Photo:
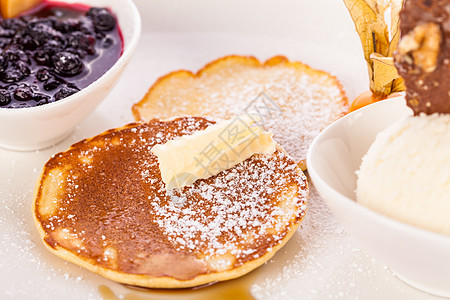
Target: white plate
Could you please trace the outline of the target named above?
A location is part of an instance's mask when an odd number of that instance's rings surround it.
[[[320,0],[244,1],[233,0],[229,1],[152,1],[138,0],[137,4],[143,19],[143,34],[136,53],[116,88],[91,116],[82,123],[74,134],[55,147],[38,152],[21,153],[0,149],[0,299],[107,299],[99,293],[99,286],[109,288],[118,298],[130,293],[146,299],[182,299],[197,297],[224,289],[239,287],[249,291],[258,299],[355,299],[435,299],[410,287],[397,278],[385,267],[360,248],[336,221],[313,188],[306,219],[291,241],[267,264],[241,279],[198,291],[184,292],[171,295],[135,292],[55,257],[44,248],[34,227],[31,216],[32,191],[38,174],[50,155],[66,149],[69,145],[79,140],[132,121],[131,105],[142,97],[152,83],[161,75],[180,68],[195,70],[217,57],[229,54],[255,55],[262,60],[278,54],[283,54],[294,60],[301,60],[314,67],[331,72],[338,76],[351,99],[368,88],[366,68],[359,42],[349,15],[341,1]]]

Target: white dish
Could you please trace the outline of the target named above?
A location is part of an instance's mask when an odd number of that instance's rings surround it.
[[[56,144],[68,136],[80,122],[93,112],[114,86],[137,46],[141,30],[141,22],[138,10],[131,0],[110,1],[100,0],[65,0],[69,3],[80,3],[95,6],[110,7],[117,17],[122,32],[124,44],[123,53],[116,63],[103,75],[97,80],[79,92],[62,100],[36,107],[12,109],[0,108],[0,146],[9,149],[27,151],[41,149]],[[55,3],[61,0],[48,0]]]
[[[365,107],[342,118],[321,132],[309,149],[307,162],[308,170],[315,187],[337,218],[362,246],[371,252],[377,258],[384,262],[405,281],[415,287],[436,295],[450,297],[450,237],[431,232],[393,220],[375,212],[355,202],[356,176],[355,171],[359,169],[362,158],[375,138],[377,133],[404,116],[411,115],[412,111],[407,107],[403,96],[379,102]]]

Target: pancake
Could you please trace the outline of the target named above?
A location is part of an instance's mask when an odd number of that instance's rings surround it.
[[[206,128],[215,122],[200,117],[186,117],[163,121],[155,119],[145,123],[133,123],[72,145],[67,151],[54,155],[45,165],[36,186],[33,207],[34,220],[45,246],[56,255],[110,279],[126,284],[156,288],[173,288],[190,287],[234,278],[244,275],[268,260],[282,247],[297,229],[306,211],[308,189],[306,177],[291,158],[280,147],[271,155],[256,154],[239,164],[212,177],[196,181],[192,186],[167,192],[161,179],[157,157],[149,151],[155,145]]]
[[[142,99],[132,107],[132,111],[136,121],[147,121],[154,118],[164,119],[188,115],[209,117],[215,120],[230,119],[250,109],[264,115],[265,127],[274,132],[274,139],[289,153],[304,171],[306,167],[306,156],[309,145],[317,134],[327,126],[348,112],[348,101],[338,79],[326,72],[317,70],[297,61],[290,61],[284,56],[274,56],[263,63],[253,57],[241,56],[227,56],[209,63],[195,74],[189,71],[183,70],[170,73],[157,80]]]

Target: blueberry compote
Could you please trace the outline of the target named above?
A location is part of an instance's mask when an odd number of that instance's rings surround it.
[[[74,5],[56,2],[50,3],[45,3],[21,17],[0,20],[0,108],[17,108],[37,106],[57,101],[73,94],[86,87],[105,73],[118,59],[122,53],[123,47],[123,41],[114,15],[106,8],[91,8],[80,5]]]

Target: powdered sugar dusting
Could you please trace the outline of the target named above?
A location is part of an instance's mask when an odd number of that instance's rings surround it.
[[[209,179],[197,181],[194,185],[180,190],[166,191],[158,173],[156,177],[149,171],[159,167],[154,155],[142,162],[143,169],[141,173],[143,179],[153,185],[154,193],[148,196],[155,216],[155,221],[177,250],[207,253],[206,258],[231,253],[238,261],[245,258],[254,253],[256,249],[248,249],[248,245],[262,237],[272,239],[271,244],[275,245],[286,235],[286,230],[304,216],[306,209],[307,192],[304,175],[299,173],[298,169],[293,161],[281,151],[277,151],[275,156],[256,155],[240,164]],[[187,118],[186,126],[180,131],[176,130],[171,134],[165,134],[157,133],[144,143],[149,150],[155,143],[162,143],[179,135],[189,134],[199,129],[198,125],[193,118]],[[277,206],[284,202],[292,203],[284,209]],[[293,193],[289,193],[289,187],[292,183],[296,185]],[[255,253],[252,258],[256,258],[265,253]],[[278,232],[281,234],[272,236],[269,232]]]
[[[293,178],[279,172],[283,169],[292,176],[296,175],[292,162],[279,160],[284,154],[278,153],[279,159],[269,156],[254,156],[231,169],[218,175],[210,180],[200,181],[196,184],[181,191],[173,191],[166,194],[171,200],[157,198],[151,203],[158,218],[157,223],[177,248],[193,250],[197,248],[207,249],[209,255],[221,255],[229,252],[239,259],[243,254],[248,255],[256,251],[256,249],[241,248],[251,240],[255,241],[260,236],[270,236],[269,232],[280,232],[273,237],[275,243],[282,239],[286,233],[284,228],[291,226],[292,218],[300,219],[305,214],[307,191],[295,187],[294,199],[289,199],[292,194],[288,193],[288,184]],[[296,176],[296,184],[300,187],[305,188],[304,177]],[[293,203],[285,208],[277,205],[284,202]],[[201,215],[200,219],[195,215]]]
[[[312,185],[310,192],[310,196],[308,204],[308,213],[301,226],[292,239],[267,265],[267,269],[263,269],[257,282],[251,286],[252,295],[257,299],[367,299],[369,294],[383,294],[382,289],[387,287],[408,299],[418,299],[422,297],[408,297],[405,289],[406,285],[399,281],[393,280],[391,272],[359,247],[332,215]],[[385,296],[389,298],[389,291]]]
[[[189,255],[207,262],[210,271],[228,269],[260,257],[273,249],[298,223],[305,213],[308,193],[306,178],[291,158],[279,149],[270,155],[255,155],[241,163],[212,177],[196,181],[193,185],[179,190],[167,191],[161,179],[157,157],[150,151],[153,146],[205,128],[214,123],[203,118],[187,117],[164,122],[155,119],[146,124],[131,124],[118,131],[111,131],[75,145],[71,150],[57,155],[47,165],[55,174],[64,193],[58,203],[58,210],[42,222],[44,230],[55,236],[63,236],[66,244],[70,240],[70,250],[88,257],[93,253],[103,253],[95,256],[96,262],[109,268],[115,268],[120,265],[130,265],[129,258],[136,257],[127,272],[141,272],[140,266],[150,259],[145,256],[164,251],[182,256]],[[73,160],[78,160],[77,166],[63,171],[64,161],[73,164]],[[67,178],[61,181],[60,174],[66,174]]]
[[[263,92],[281,108],[282,113],[274,118],[267,118],[266,127],[274,132],[274,139],[297,161],[305,160],[308,147],[314,137],[329,124],[347,112],[346,98],[336,79],[323,72],[312,73],[304,67],[296,68],[292,66],[280,65],[258,68],[245,66],[238,64],[212,71],[192,80],[187,85],[183,78],[169,77],[163,91],[157,88],[152,95],[153,99],[142,108],[141,113],[144,118],[149,119],[155,117],[166,118],[189,115],[209,116],[217,120],[226,119],[239,115],[249,106],[258,101],[258,96]],[[183,87],[168,89],[166,85]]]

